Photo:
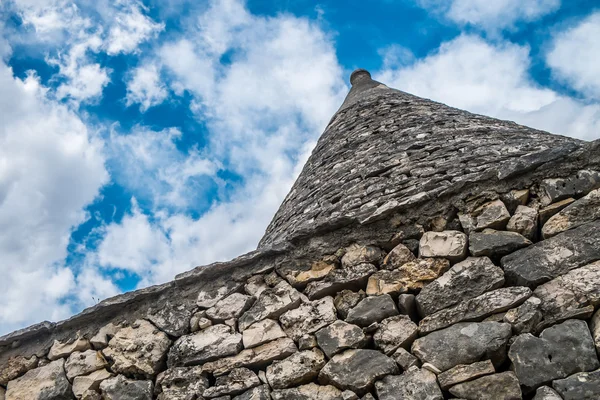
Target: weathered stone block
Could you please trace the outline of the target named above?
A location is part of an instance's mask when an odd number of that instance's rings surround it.
[[[340,318],[345,319],[350,309],[354,307],[362,300],[366,297],[366,293],[362,290],[355,292],[348,290],[343,290],[337,294],[334,299],[334,305]]]
[[[287,311],[295,308],[299,306],[301,302],[300,293],[286,282],[281,282],[272,289],[268,289],[262,292],[259,297],[249,310],[240,317],[238,322],[240,331],[242,331],[252,324],[261,320],[268,318],[275,319]]]
[[[412,251],[407,247],[403,244],[399,244],[393,248],[384,259],[381,268],[383,269],[392,270],[398,268],[407,263],[415,260],[416,258]]]
[[[462,322],[441,330],[436,331],[416,340],[412,346],[412,352],[423,362],[429,362],[443,372],[459,364],[470,364],[485,359],[489,359],[498,367],[506,358],[506,346],[511,336],[511,326],[505,323],[489,322],[472,323],[468,322]]]
[[[354,244],[346,249],[346,251],[341,260],[342,268],[347,268],[356,265],[366,263],[372,264],[379,265],[385,254],[380,248],[373,246],[365,246]]]
[[[325,358],[322,352],[317,349],[312,349],[295,353],[285,359],[273,362],[266,370],[266,375],[268,382],[273,389],[283,389],[311,382],[315,378],[318,376],[319,372],[325,365]]]
[[[209,387],[209,382],[200,365],[193,367],[178,367],[172,368],[160,373],[157,377],[156,382],[156,392],[159,392],[158,400],[187,400],[194,397],[201,398],[205,389]]]
[[[513,364],[514,370],[521,384],[527,391],[531,391],[542,385],[550,382],[555,379],[560,379],[577,372],[590,371],[600,366],[596,353],[593,341],[586,323],[578,320],[569,320],[557,325],[553,326],[542,331],[538,338],[528,333],[520,335],[516,338],[510,348],[508,355]]]
[[[511,324],[514,333],[517,334],[533,332],[542,319],[541,305],[541,301],[538,297],[532,296],[519,306],[508,311],[502,316],[502,321]]]
[[[458,322],[465,321],[480,321],[491,315],[506,311],[521,304],[531,296],[531,290],[526,287],[509,287],[494,290],[464,301],[447,309],[441,310],[422,319],[419,324],[419,333],[423,335],[436,330],[442,329]]]
[[[532,244],[530,240],[526,238],[519,233],[514,232],[500,231],[490,229],[486,229],[481,232],[471,232],[469,236],[469,250],[472,256],[484,256],[491,257],[495,259],[511,253],[517,250],[528,246]]]
[[[362,347],[366,344],[366,337],[364,334],[362,329],[355,325],[339,320],[338,320],[330,325],[321,329],[315,333],[315,336],[318,344],[328,358],[346,349],[354,349]]]
[[[477,379],[459,384],[450,388],[450,393],[466,400],[478,400],[482,399],[497,400],[518,400],[522,399],[521,389],[518,380],[513,372],[504,372],[496,374],[483,376]]]
[[[399,268],[389,271],[385,270],[381,270],[370,276],[367,286],[366,293],[370,295],[392,294],[405,293],[411,290],[417,290],[422,288],[427,284],[437,278],[442,274],[447,271],[450,266],[449,261],[445,259],[427,258],[425,259],[419,259],[405,264]]]
[[[78,376],[73,379],[72,391],[75,397],[79,399],[83,397],[86,392],[93,391],[98,391],[101,383],[105,380],[113,377],[113,374],[109,372],[105,369],[101,369],[93,372],[87,375]]]
[[[206,316],[216,322],[222,322],[234,318],[238,318],[251,307],[254,301],[254,297],[239,293],[234,293],[220,300],[211,308],[206,311]]]
[[[535,240],[538,228],[538,212],[536,209],[521,205],[517,207],[517,208],[514,214],[509,221],[506,228],[509,231],[518,233],[530,240]]]
[[[171,345],[171,341],[166,334],[158,329],[149,322],[142,320],[137,320],[131,326],[120,329],[110,341],[108,347],[101,351],[106,358],[112,361],[111,367],[113,372],[134,376],[152,377],[163,369],[168,351]]]
[[[411,367],[420,367],[420,363],[419,359],[403,348],[401,347],[396,350],[396,352],[391,356],[402,369],[403,371],[407,371]]]
[[[440,373],[437,377],[440,387],[444,390],[446,390],[453,386],[463,382],[469,381],[483,376],[495,373],[495,369],[490,360],[486,360],[466,365],[458,365],[444,372]]]
[[[174,343],[169,352],[168,359],[168,367],[187,366],[197,365],[220,358],[234,355],[240,352],[242,348],[242,335],[233,331],[229,326],[223,325],[214,325],[202,331],[181,337]]]
[[[103,369],[108,366],[108,364],[101,352],[93,350],[88,350],[84,352],[75,352],[70,355],[65,364],[65,369],[67,377],[71,382],[75,376],[85,375],[95,371]]]
[[[453,262],[461,261],[467,256],[467,246],[468,240],[466,235],[459,231],[444,231],[442,232],[425,232],[420,240],[419,253],[420,257],[440,257],[445,258]]]
[[[198,296],[197,301],[197,306],[201,308],[208,308],[212,307],[220,300],[226,296],[234,292],[240,291],[243,286],[243,282],[238,282],[231,280],[226,280],[217,288],[210,290],[201,291]]]
[[[72,398],[72,390],[68,380],[64,371],[64,359],[59,359],[44,366],[30,370],[20,377],[10,381],[7,386],[6,395],[6,400],[66,400]]]
[[[267,319],[254,323],[244,330],[242,336],[244,348],[249,348],[256,347],[263,344],[286,336],[279,324],[275,321],[268,319]]]
[[[551,203],[571,197],[575,197],[600,187],[600,173],[595,171],[587,170],[583,170],[578,172],[575,176],[565,178],[547,179],[543,180],[540,186],[540,198],[543,205],[547,205]]]
[[[342,391],[333,386],[329,385],[322,386],[314,383],[308,383],[310,384],[300,386],[295,388],[279,390],[274,390],[271,394],[272,400],[343,400]]]
[[[281,325],[288,336],[297,341],[304,335],[313,333],[337,320],[336,311],[331,297],[326,297],[322,299],[303,304],[296,309],[288,311],[279,318]]]
[[[51,348],[47,357],[52,361],[68,356],[72,353],[76,351],[84,351],[92,348],[88,340],[83,338],[76,338],[76,339],[64,342],[60,342],[57,340],[55,340]]]
[[[600,398],[600,370],[589,372],[580,372],[563,379],[555,380],[552,384],[555,390],[561,395],[564,400],[594,400]]]
[[[376,392],[379,400],[394,400],[398,399],[415,400],[443,400],[444,398],[436,380],[436,375],[425,369],[412,368],[401,375],[390,375],[375,383]]]
[[[422,289],[420,293],[416,296],[417,308],[423,316],[429,315],[435,312],[480,295],[486,292],[503,286],[504,282],[504,273],[501,268],[494,265],[489,258],[485,257],[477,258],[470,257],[462,262],[454,265],[440,277]]]
[[[121,375],[103,381],[100,385],[103,400],[152,400],[153,392],[153,385],[152,381],[146,380],[130,380]]]
[[[247,390],[260,385],[260,381],[257,375],[252,371],[246,368],[236,368],[226,375],[217,377],[214,385],[204,390],[203,396],[207,398],[213,398],[221,396],[228,396],[241,394]]]
[[[539,219],[539,225],[542,226],[553,216],[559,212],[566,207],[573,203],[576,200],[573,198],[570,198],[551,204],[546,207],[542,208],[538,211]]]
[[[600,219],[600,189],[591,192],[582,198],[574,202],[550,218],[542,227],[542,237],[549,238],[559,233],[596,220]]]
[[[2,366],[0,370],[0,385],[7,385],[8,382],[24,374],[28,371],[38,366],[38,357],[34,355],[30,357],[17,356],[9,358],[5,365]]]
[[[563,400],[563,398],[555,391],[547,386],[543,386],[539,388],[538,388],[534,397],[533,400]]]
[[[268,385],[262,385],[251,389],[235,397],[231,400],[271,400],[270,391]]]
[[[339,292],[343,290],[359,290],[365,287],[369,278],[373,273],[377,272],[377,268],[371,264],[362,263],[360,264],[349,266],[345,268],[332,270],[324,279],[309,283],[304,292],[311,300],[318,299],[327,296],[334,296]]]
[[[373,339],[376,347],[382,351],[387,355],[391,355],[400,347],[407,349],[409,349],[412,343],[416,339],[418,332],[417,326],[407,315],[399,315],[384,319],[380,324],[378,329],[374,332]]]
[[[599,220],[562,233],[528,247],[515,252],[502,258],[501,262],[508,283],[531,287],[536,286],[576,268],[600,259],[600,220]]]
[[[386,318],[397,315],[399,314],[395,304],[390,295],[386,294],[379,296],[373,296],[365,298],[349,311],[346,322],[363,327],[368,326],[375,322],[380,322]]]
[[[373,385],[375,381],[386,375],[398,373],[399,371],[395,362],[390,358],[375,350],[358,349],[356,350],[352,349],[336,355],[324,366],[319,375],[319,382],[322,384],[332,384],[342,390],[351,390],[359,395],[365,394]]]

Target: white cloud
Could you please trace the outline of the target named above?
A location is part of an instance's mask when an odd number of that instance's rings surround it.
[[[551,67],[555,76],[586,96],[600,101],[600,12],[596,12],[582,20],[574,26],[557,34],[546,57],[547,64]]]
[[[443,43],[437,51],[411,65],[394,69],[384,69],[377,74],[377,78],[388,85],[419,96],[428,98],[474,112],[511,120],[555,133],[587,139],[599,138],[600,108],[598,104],[586,105],[535,84],[529,75],[530,60],[528,47],[505,42],[491,44],[476,36],[463,35],[451,41]]]
[[[142,65],[135,69],[127,83],[127,89],[126,102],[127,106],[138,103],[140,104],[140,110],[143,112],[154,106],[161,104],[168,96],[168,91],[165,85],[161,80],[160,74],[157,65]]]
[[[461,25],[472,25],[492,32],[500,30],[513,28],[516,23],[522,21],[529,22],[554,12],[560,8],[561,0],[528,0],[528,1],[516,0],[417,0],[418,5],[435,13],[440,13],[450,20]]]
[[[11,69],[4,64],[0,63],[0,165],[0,252],[2,259],[0,266],[3,289],[0,293],[0,330],[5,331],[44,319],[59,319],[68,316],[73,309],[63,300],[76,292],[74,272],[63,266],[71,231],[87,218],[83,208],[95,198],[100,188],[109,179],[104,166],[103,146],[76,115],[67,108],[46,98],[46,90],[33,74],[23,81],[13,77]]]
[[[110,27],[110,30],[107,39],[107,53],[110,55],[121,53],[130,53],[136,50],[141,43],[156,35],[164,29],[164,24],[155,22],[150,18],[143,14],[144,8],[140,3],[134,2],[130,2],[124,9],[116,13]]]

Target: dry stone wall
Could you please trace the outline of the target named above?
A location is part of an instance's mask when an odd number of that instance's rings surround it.
[[[173,282],[108,299],[65,322],[40,324],[0,337],[0,400],[100,399],[117,400],[320,400],[563,399],[600,399],[600,142],[586,143],[534,133],[535,142],[527,153],[526,134],[513,153],[486,163],[474,162],[472,173],[442,185],[444,190],[431,192],[418,180],[407,204],[385,207],[400,197],[384,199],[385,210],[369,208],[307,234],[311,212],[291,207],[292,192],[258,250],[229,262],[200,267],[177,277]],[[364,110],[397,92],[361,76],[339,113]],[[366,96],[356,89],[362,85],[381,94]],[[366,191],[362,202],[368,202],[382,193]],[[519,137],[518,126],[510,124],[512,138]],[[298,204],[314,201],[302,194]],[[330,127],[342,122],[337,114]]]

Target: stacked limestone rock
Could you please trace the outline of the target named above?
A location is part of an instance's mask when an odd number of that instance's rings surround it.
[[[150,317],[118,326],[110,323],[90,337],[79,337],[63,343],[57,340],[44,357],[14,357],[0,367],[0,400],[61,399],[262,400],[439,399],[452,398],[473,399],[600,399],[600,309],[600,248],[600,172],[580,171],[576,176],[545,180],[533,187],[511,191],[486,202],[474,201],[452,220],[435,220],[429,232],[417,225],[400,228],[390,251],[371,245],[353,245],[297,269],[297,264],[283,264],[241,282],[232,282],[216,290],[199,292],[194,312]]]

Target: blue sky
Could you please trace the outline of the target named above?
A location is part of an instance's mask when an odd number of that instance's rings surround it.
[[[128,290],[164,282],[195,266],[230,259],[254,248],[325,126],[347,93],[349,72],[358,67],[365,68],[387,85],[461,108],[514,121],[559,134],[592,140],[600,138],[600,4],[591,0],[463,0],[296,1],[249,0],[196,1],[125,0],[10,0],[0,3],[0,253],[3,289],[0,295],[0,334],[43,320],[61,320],[102,299]]]

